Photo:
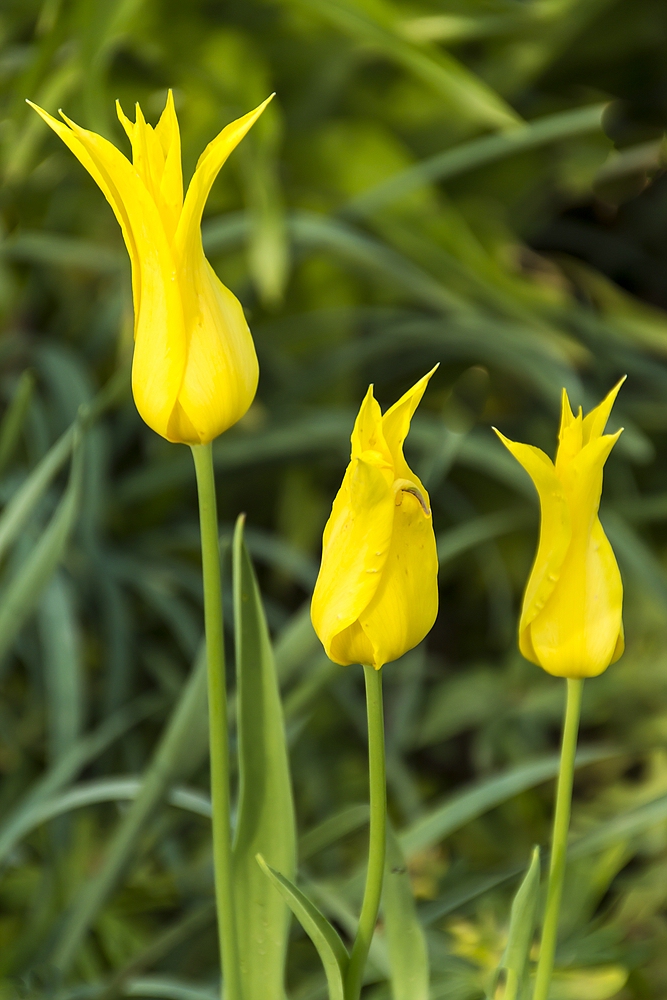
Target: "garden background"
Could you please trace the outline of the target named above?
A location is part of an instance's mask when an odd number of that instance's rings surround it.
[[[604,676],[586,683],[573,832],[554,1000],[661,999],[667,990],[667,268],[667,181],[663,135],[667,119],[667,6],[659,0],[192,0],[4,0],[0,8],[1,309],[0,390],[5,415],[0,435],[0,996],[213,998],[218,974],[207,800],[207,738],[200,651],[203,624],[195,484],[189,451],[159,438],[138,419],[129,388],[132,324],[129,270],[116,221],[92,179],[27,106],[26,97],[128,147],[113,110],[116,97],[130,114],[136,99],[154,123],[172,87],[182,128],[186,180],[208,140],[275,90],[277,97],[220,174],[202,226],[207,257],[244,304],[261,360],[260,389],[250,413],[214,445],[226,566],[234,519],[243,510],[274,641],[289,736],[299,828],[301,884],[344,931],[350,929],[367,839],[367,769],[362,670],[331,665],[311,630],[308,611],[324,523],[347,460],[352,419],[370,381],[383,408],[440,361],[408,440],[408,458],[431,492],[440,558],[441,611],[423,646],[385,668],[390,813],[400,838],[430,954],[432,1000],[483,998],[504,947],[511,896],[534,843],[548,843],[564,686],[518,656],[515,623],[537,536],[534,487],[490,430],[553,450],[562,385],[586,410],[627,374],[611,424],[626,428],[607,466],[602,517],[625,577],[627,653]],[[316,1000],[327,993],[312,945],[294,925],[287,986],[291,1000]],[[103,904],[89,913],[64,984],[53,971],[72,931],[64,916],[103,871],[108,879]],[[380,930],[367,997],[391,996]],[[120,828],[127,832],[115,869],[107,862]]]

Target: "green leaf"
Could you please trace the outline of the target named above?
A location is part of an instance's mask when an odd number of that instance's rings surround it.
[[[106,750],[113,742],[125,734],[128,730],[146,717],[155,706],[155,699],[142,698],[119,710],[107,719],[93,732],[81,738],[62,755],[27,792],[8,814],[0,827],[0,867],[23,835],[41,820],[42,810],[50,810],[52,797],[64,787],[80,770]],[[58,808],[54,815],[60,813]]]
[[[505,1000],[523,1000],[528,977],[530,950],[534,934],[540,890],[540,851],[537,845],[533,850],[528,870],[518,889],[512,904],[507,945],[498,970],[506,970]]]
[[[552,142],[601,129],[601,120],[606,104],[596,104],[541,117],[510,130],[497,134],[486,136],[452,147],[398,173],[372,188],[359,194],[345,206],[344,215],[362,217],[371,214],[424,185],[449,179],[505,157]]]
[[[52,446],[24,481],[3,510],[0,520],[0,562],[4,558],[9,548],[17,538],[19,532],[45,493],[54,478],[68,459],[79,431],[77,425],[73,423]]]
[[[57,571],[46,588],[40,602],[38,621],[42,648],[48,712],[48,734],[50,757],[54,759],[66,752],[75,742],[81,733],[85,700],[84,679],[80,637],[71,584],[62,571]]]
[[[636,835],[653,826],[664,821],[667,817],[667,794],[622,813],[596,826],[589,832],[572,843],[568,851],[568,858],[581,858],[603,850],[610,845],[629,840]]]
[[[344,1000],[344,978],[349,958],[347,951],[338,933],[316,906],[289,880],[266,864],[262,856],[258,854],[256,859],[262,870],[280,893],[314,944],[320,956],[325,972],[329,989],[329,1000]]]
[[[35,380],[34,374],[27,368],[20,377],[9,405],[0,424],[0,474],[3,473],[12,456],[17,445],[34,391]]]
[[[209,988],[204,988],[198,984],[188,982],[176,977],[168,976],[146,976],[130,980],[125,986],[123,992],[125,996],[133,997],[156,998],[156,1000],[218,1000],[220,991]]]
[[[78,434],[73,445],[72,465],[68,485],[50,521],[34,547],[5,588],[0,601],[0,662],[11,647],[18,633],[34,609],[44,588],[50,579],[64,553],[70,534],[79,512],[83,472],[83,451]]]
[[[256,856],[259,852],[291,878],[296,870],[296,834],[286,738],[275,665],[260,594],[252,564],[243,540],[243,517],[237,521],[233,549],[234,604],[236,656],[239,781],[238,817],[233,850],[235,905],[244,1000],[281,1000],[284,996],[284,969],[289,927],[289,913],[283,899],[274,890],[257,865]]]
[[[457,115],[487,126],[506,128],[517,124],[520,119],[510,106],[492,89],[448,53],[439,49],[414,45],[393,30],[388,18],[382,16],[384,12],[379,4],[372,4],[372,14],[364,10],[362,3],[348,4],[341,0],[300,0],[301,4],[317,13],[361,44],[370,44],[378,48],[428,86],[449,104]]]
[[[388,824],[386,862],[383,895],[383,908],[391,974],[392,1000],[429,1000],[429,965],[426,939],[422,926],[417,917],[416,908],[406,864],[398,839],[392,828]]]
[[[91,925],[131,864],[140,838],[147,824],[166,795],[169,785],[179,776],[199,766],[206,752],[207,714],[206,708],[207,688],[206,658],[203,647],[165,727],[143,777],[141,791],[116,827],[102,863],[92,878],[79,891],[54,943],[51,960],[54,967],[64,970],[69,968]]]
[[[345,835],[358,829],[368,823],[370,812],[368,804],[360,803],[346,806],[302,835],[299,842],[299,856],[302,861],[307,859],[332,844]]]
[[[500,536],[531,524],[535,520],[531,509],[513,508],[472,518],[446,531],[439,534],[437,548],[440,566],[475,547]]]
[[[517,767],[484,781],[480,782],[448,799],[439,807],[426,814],[400,834],[399,838],[403,852],[409,857],[416,852],[437,843],[478,816],[522,792],[556,776],[560,766],[560,755],[553,755]],[[581,750],[577,755],[576,764],[580,766],[618,755],[619,751],[611,749]]]

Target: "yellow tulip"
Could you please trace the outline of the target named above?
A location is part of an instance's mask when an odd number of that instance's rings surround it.
[[[519,646],[523,655],[553,675],[579,679],[598,675],[619,658],[624,650],[622,611],[623,587],[615,556],[598,517],[604,463],[622,431],[605,435],[604,430],[622,381],[584,418],[581,411],[574,417],[565,389],[563,390],[561,423],[555,464],[539,448],[510,441],[497,431],[498,436],[531,477],[539,495],[541,510],[541,526],[538,550],[525,593],[519,627]]]
[[[371,385],[358,413],[351,439],[351,459],[324,532],[322,561],[310,609],[313,625],[330,659],[343,665],[362,663],[379,669],[418,644],[432,628],[438,610],[437,555],[428,493],[416,475],[409,469],[402,451],[412,418],[433,372],[428,373],[382,416]]]
[[[146,123],[138,104],[133,124],[117,105],[118,117],[132,144],[132,164],[114,145],[96,133],[85,130],[62,114],[62,123],[35,105],[31,105],[71,150],[102,190],[119,222],[131,262],[135,321],[135,343],[131,385],[138,411],[151,428],[170,441],[201,445],[210,441],[239,420],[254,399],[258,378],[258,366],[252,338],[239,301],[220,281],[203,254],[200,226],[203,209],[212,185],[222,165],[265,108],[268,101],[228,126],[207,146],[199,161],[184,199],[179,128],[171,92],[156,128]]]

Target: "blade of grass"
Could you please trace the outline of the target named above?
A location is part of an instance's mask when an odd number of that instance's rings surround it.
[[[542,759],[518,766],[504,773],[480,782],[465,790],[458,793],[418,820],[410,827],[398,834],[402,850],[408,858],[418,851],[437,843],[478,816],[520,793],[556,776],[559,768],[559,755],[552,755]],[[611,758],[618,755],[620,750],[604,749],[581,750],[576,756],[576,766],[581,767],[591,763]]]
[[[329,988],[329,1000],[344,1000],[343,980],[349,959],[347,951],[338,933],[326,918],[310,899],[286,878],[269,867],[259,854],[256,860],[266,876],[270,880],[286,902],[316,947],[324,968]]]
[[[76,741],[82,731],[85,699],[84,680],[78,626],[73,604],[74,598],[71,585],[62,572],[56,572],[41,598],[38,618],[41,643],[44,653],[45,688],[47,693],[49,750],[51,759],[55,759],[68,750]]]
[[[457,115],[483,125],[498,128],[515,127],[520,118],[504,100],[450,54],[438,49],[415,45],[366,12],[361,4],[352,5],[340,0],[299,0],[300,5],[312,10],[350,36],[354,41],[376,47],[432,89],[455,110]]]
[[[49,581],[62,557],[79,512],[83,474],[83,451],[78,434],[73,442],[72,463],[68,485],[49,523],[25,561],[5,587],[0,604],[0,661],[1,665],[19,632],[33,611],[45,586]]]
[[[602,115],[607,105],[603,103],[547,115],[498,134],[475,139],[444,151],[405,170],[352,199],[343,209],[344,216],[362,218],[384,209],[387,205],[426,184],[444,181],[509,156],[553,142],[600,130],[602,126]]]
[[[54,763],[13,808],[0,827],[0,866],[33,822],[27,818],[38,810],[85,767],[134,726],[153,712],[159,704],[154,697],[144,697],[120,709],[91,733],[81,738]]]
[[[27,369],[21,375],[9,405],[0,425],[0,476],[3,472],[11,459],[19,439],[33,394],[35,385],[34,373]]]
[[[387,832],[387,851],[383,898],[383,910],[391,974],[391,988],[393,1000],[429,1000],[429,963],[427,945],[423,929],[417,917],[415,903],[405,859],[396,835],[389,824]]]
[[[140,836],[163,798],[170,783],[183,771],[184,759],[192,766],[187,753],[192,732],[206,727],[206,657],[201,653],[167,724],[144,775],[141,792],[115,830],[101,866],[93,878],[79,891],[65,917],[52,949],[51,958],[54,967],[64,972],[70,967],[92,924],[132,862]]]

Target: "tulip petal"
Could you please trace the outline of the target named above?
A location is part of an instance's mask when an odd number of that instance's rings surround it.
[[[155,128],[155,133],[161,144],[164,152],[164,169],[160,186],[160,196],[169,216],[171,223],[171,232],[175,235],[183,204],[183,187],[180,132],[174,104],[173,93],[169,90],[165,107],[161,116]]]
[[[377,669],[397,658],[420,642],[432,628],[438,612],[438,592],[437,585],[438,563],[436,545],[430,513],[426,513],[418,498],[412,492],[398,490],[391,543],[379,586],[372,600],[359,616],[359,623],[372,645],[374,654],[372,664]]]
[[[312,600],[311,614],[314,627],[329,657],[339,663],[369,662],[368,655],[373,648],[364,644],[356,628],[348,631],[371,601],[379,585],[391,542],[395,507],[393,492],[379,463],[376,452],[367,452],[364,456],[353,459],[347,470],[341,487],[335,499],[324,536],[322,561]]]
[[[556,473],[560,476],[561,472],[582,448],[583,421],[581,407],[576,417],[572,411],[567,393],[563,388],[561,422],[559,433],[559,443],[555,463]]]
[[[596,516],[584,545],[573,542],[562,570],[559,584],[546,607],[530,624],[531,641],[540,665],[552,675],[576,678],[598,676],[623,652],[622,609],[622,582],[613,551],[599,520]]]
[[[411,420],[431,378],[439,366],[437,365],[423,377],[394,404],[385,413],[382,421],[384,436],[392,456],[396,478],[412,479],[416,481],[422,490],[424,489],[406,463],[403,453],[403,444],[409,432]]]
[[[573,533],[588,531],[598,510],[602,488],[603,467],[612,449],[622,432],[622,428],[613,435],[604,435],[591,440],[574,458],[561,478],[571,512]]]
[[[135,317],[135,348],[132,373],[133,393],[138,410],[147,424],[165,438],[185,370],[186,346],[182,308],[174,260],[158,210],[139,174],[122,153],[103,137],[82,128],[64,116],[68,128],[39,109],[35,108],[72,151],[98,184],[110,203],[121,226],[132,264]]]
[[[252,337],[240,302],[222,283],[200,250],[198,266],[189,265],[188,273],[189,285],[187,297],[183,296],[187,343],[187,357],[178,395],[179,406],[174,409],[165,435],[169,440],[193,443],[208,443],[238,421],[246,413],[254,398],[258,381],[259,369]]]
[[[258,107],[225,127],[208,145],[200,157],[186,194],[176,236],[176,243],[182,255],[186,256],[201,237],[199,228],[204,207],[214,180],[228,157],[259,117],[273,96],[273,94]]]
[[[608,420],[614,403],[620,389],[627,377],[625,375],[614,387],[600,404],[587,415],[583,422],[583,443],[586,444],[602,435],[606,426]]]
[[[180,216],[183,199],[180,134],[174,106],[173,95],[170,89],[164,110],[155,129],[146,123],[139,104],[136,105],[136,123],[131,122],[124,113],[119,101],[116,102],[117,115],[132,145],[133,163],[158,207],[167,234],[170,239],[174,237]]]
[[[547,603],[556,586],[571,538],[571,524],[570,513],[564,491],[553,464],[546,454],[536,447],[511,441],[496,430],[496,434],[531,477],[539,495],[541,510],[540,537],[537,552],[525,593],[519,628],[519,640],[521,651],[531,661],[538,662],[527,631],[529,625]]]
[[[71,128],[55,118],[34,103],[26,101],[31,106],[74,154],[101,189],[112,209],[121,228],[124,239],[133,267],[133,272],[139,273],[139,263],[137,250],[128,213],[116,185],[100,169],[84,144]],[[123,155],[117,150],[119,156]]]
[[[351,458],[355,459],[367,452],[375,452],[382,460],[382,466],[388,472],[388,484],[394,480],[394,473],[392,457],[384,437],[382,416],[380,407],[373,394],[373,387],[371,383],[363,400],[356,418],[351,437]]]
[[[165,158],[163,147],[150,124],[146,122],[139,104],[137,102],[133,146],[133,164],[142,178],[155,203],[159,206],[160,196],[160,184],[164,170]]]
[[[596,676],[608,667],[614,654],[622,655],[622,641],[622,582],[613,551],[597,516],[602,486],[603,465],[622,431],[591,440],[572,460],[561,479],[565,489],[571,520],[571,537],[566,557],[562,565],[557,586],[540,612],[529,624],[529,639],[537,661],[547,671],[558,676],[575,677]]]
[[[563,387],[561,397],[561,419],[559,433],[559,439],[562,438],[563,434],[567,429],[576,419],[572,410],[567,391],[565,387]]]

